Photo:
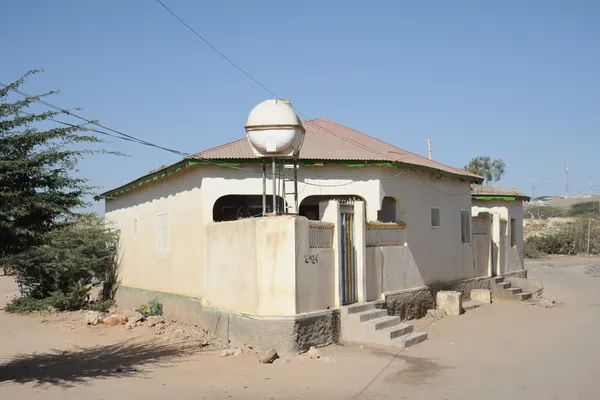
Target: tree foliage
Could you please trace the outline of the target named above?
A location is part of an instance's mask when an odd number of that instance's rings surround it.
[[[500,180],[504,174],[506,165],[502,159],[493,159],[489,156],[480,156],[472,159],[464,168],[467,171],[482,176],[484,179],[486,184],[494,183]]]
[[[68,297],[73,296],[86,300],[90,282],[95,281],[106,281],[109,273],[118,267],[117,255],[118,251],[118,236],[116,231],[106,228],[103,220],[94,215],[83,215],[77,217],[74,222],[46,233],[42,237],[42,245],[34,246],[9,258],[11,267],[15,270],[17,281],[24,289],[27,296],[39,299],[48,297],[58,292]],[[81,300],[67,298],[61,301],[81,304]]]
[[[11,96],[31,75],[40,72],[34,70],[0,90],[0,265],[9,266],[15,273],[24,295],[13,303],[13,310],[32,310],[50,306],[63,310],[88,306],[91,283],[95,280],[105,282],[102,294],[103,305],[113,294],[113,287],[117,283],[118,253],[118,237],[116,232],[106,228],[103,220],[94,215],[75,213],[75,209],[84,207],[87,203],[85,199],[92,189],[87,180],[75,176],[77,163],[83,156],[104,151],[90,150],[85,147],[104,142],[96,137],[85,133],[89,131],[85,125],[66,124],[60,125],[53,119],[59,115],[69,115],[69,110],[35,112],[29,107],[38,100],[57,92],[53,92],[11,100]]]
[[[74,215],[72,210],[86,205],[85,197],[92,189],[86,180],[72,176],[78,161],[85,155],[95,151],[76,149],[82,145],[104,142],[95,136],[81,134],[87,130],[84,125],[61,126],[46,123],[58,115],[69,113],[65,111],[28,112],[29,107],[39,99],[57,93],[53,91],[43,94],[10,101],[9,96],[13,90],[17,89],[24,83],[25,79],[39,71],[34,70],[0,90],[0,258],[15,254],[41,243],[45,234],[68,223]]]

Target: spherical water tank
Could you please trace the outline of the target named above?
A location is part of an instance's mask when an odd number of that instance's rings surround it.
[[[245,128],[250,145],[257,156],[262,157],[292,157],[297,155],[303,142],[305,131],[301,121],[291,105],[289,101],[281,99],[270,99],[262,102],[252,109],[249,115]]]

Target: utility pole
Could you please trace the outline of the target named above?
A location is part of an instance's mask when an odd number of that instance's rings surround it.
[[[539,203],[536,199],[535,194],[535,184],[532,184],[532,198],[534,202],[537,206],[537,215],[536,219],[539,219]]]
[[[565,165],[565,196],[568,197],[569,195],[569,175],[568,166]]]
[[[432,138],[428,137],[428,157],[431,161],[432,157],[431,140],[431,139]]]

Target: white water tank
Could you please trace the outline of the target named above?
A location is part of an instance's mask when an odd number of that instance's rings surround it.
[[[248,140],[255,154],[259,157],[292,157],[297,156],[304,139],[305,130],[300,119],[292,107],[289,101],[281,99],[270,99],[262,102],[253,108],[249,115],[245,128]]]

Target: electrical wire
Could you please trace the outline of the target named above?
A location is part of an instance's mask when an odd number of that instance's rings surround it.
[[[467,191],[459,193],[453,194],[444,192],[436,188],[430,184],[425,180],[419,176],[417,175],[418,178],[429,187],[433,190],[441,194],[448,196],[461,196],[467,194],[471,194],[472,192],[471,188]]]
[[[197,37],[224,59],[250,79],[256,84],[270,94],[277,98],[281,98],[265,85],[259,81],[241,67],[222,52],[215,46],[193,28],[174,12],[166,5],[160,0],[156,0],[161,6],[182,24]],[[296,108],[292,106],[292,107],[296,112],[307,120],[310,119],[306,115]]]
[[[78,127],[87,131],[96,133],[119,139],[160,149],[190,159],[194,159],[222,167],[254,173],[262,174],[262,170],[234,166],[230,165],[223,165],[216,161],[196,156],[192,154],[158,145],[125,133],[115,129],[110,128],[58,106],[38,98],[20,90],[11,88],[11,90],[27,98],[35,98],[35,101],[57,111],[84,121],[89,124],[94,125],[118,134],[118,135],[79,125],[73,124],[51,118],[50,120],[63,125],[73,127]],[[312,186],[328,188],[342,187],[352,184],[357,180],[361,180],[372,179],[372,176],[364,176],[360,177],[355,177],[351,180],[347,182],[338,184],[324,184],[302,181],[298,180],[298,183],[308,186]],[[391,179],[401,175],[405,170],[390,176],[379,177],[379,179]],[[305,175],[299,175],[305,179],[315,179]],[[0,85],[4,87],[10,86],[1,82]],[[33,117],[34,114],[22,112]],[[336,177],[331,177],[328,179],[339,179]],[[272,175],[271,171],[266,174]],[[291,182],[295,179],[289,179]]]
[[[277,98],[280,98],[276,94],[252,76],[243,69],[223,53],[219,50],[211,43],[201,35],[188,24],[168,7],[160,0],[156,0],[160,5],[181,23],[196,36],[212,49],[233,66],[266,91]]]

